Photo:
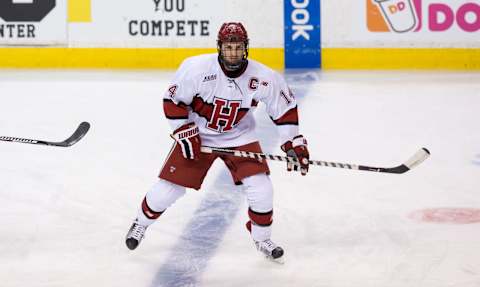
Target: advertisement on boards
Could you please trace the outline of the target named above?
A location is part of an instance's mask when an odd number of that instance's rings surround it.
[[[143,5],[146,13],[143,15],[128,19],[128,35],[135,38],[156,37],[184,37],[189,38],[204,37],[208,37],[212,32],[211,22],[206,13],[189,13],[199,9],[201,2],[186,6],[195,1],[181,0],[151,0],[144,2],[149,4],[147,9],[146,5]],[[204,18],[192,16],[193,15],[207,15]]]
[[[242,22],[248,31],[252,47],[278,48],[283,47],[283,5],[277,0],[233,0],[229,1],[207,0],[137,0],[133,1],[103,0],[91,0],[92,18],[88,23],[76,23],[70,26],[69,35],[69,42],[76,47],[93,47],[97,46],[108,47],[172,48],[215,48],[218,29],[225,21]]]
[[[321,64],[321,60],[320,41],[321,37],[320,20],[320,0],[284,0],[284,24],[285,28],[284,32],[285,50],[285,68],[320,68]]]
[[[65,45],[67,42],[67,14],[66,1],[52,0],[0,0],[0,45]]]
[[[322,46],[330,48],[338,47],[343,48],[474,48],[480,47],[480,0],[364,0],[358,1],[338,0],[334,3],[329,1],[322,1]]]
[[[474,33],[480,31],[480,3],[476,1],[455,1],[437,0],[433,1],[421,0],[367,0],[367,22],[368,30],[372,32],[388,32],[401,33],[425,31],[440,33],[451,30],[455,30],[461,33]]]

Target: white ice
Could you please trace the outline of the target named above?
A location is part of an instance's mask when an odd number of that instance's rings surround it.
[[[286,75],[299,100],[301,131],[308,140],[312,159],[381,166],[393,166],[401,163],[423,146],[433,153],[427,161],[403,175],[385,174],[312,166],[307,177],[287,173],[283,163],[270,162],[275,192],[275,214],[273,240],[286,249],[285,265],[272,264],[258,254],[244,226],[247,207],[242,190],[233,185],[222,162],[216,162],[207,177],[201,192],[191,190],[148,229],[146,237],[138,249],[132,252],[125,247],[124,238],[143,196],[154,182],[172,143],[169,135],[170,129],[163,115],[161,98],[172,72],[52,71],[5,70],[0,72],[0,135],[49,140],[64,140],[81,121],[89,121],[93,126],[85,138],[70,148],[58,148],[0,141],[0,287],[64,287],[107,286],[125,287],[184,286],[223,286],[420,287],[480,287],[480,223],[461,224],[428,222],[412,217],[412,213],[431,208],[480,208],[480,73],[432,72],[325,72],[305,71]],[[280,153],[275,128],[261,108],[257,112],[258,123],[257,132],[266,152]]]

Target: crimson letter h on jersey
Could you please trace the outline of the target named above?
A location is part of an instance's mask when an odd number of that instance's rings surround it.
[[[208,128],[214,130],[218,132],[225,132],[230,130],[233,128],[239,109],[241,105],[241,101],[227,100],[219,98],[214,98],[214,103],[213,101],[214,106],[213,113],[210,120],[207,125]]]

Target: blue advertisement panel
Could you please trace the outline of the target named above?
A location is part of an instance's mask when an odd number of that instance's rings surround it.
[[[321,41],[320,16],[320,0],[284,0],[284,22],[285,30],[284,34],[285,48],[285,68],[321,68],[321,50],[320,45]]]

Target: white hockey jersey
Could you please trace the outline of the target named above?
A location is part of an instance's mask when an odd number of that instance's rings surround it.
[[[291,139],[298,134],[298,119],[297,106],[294,96],[281,75],[264,65],[253,60],[248,60],[248,64],[244,72],[236,78],[229,78],[223,71],[219,63],[217,54],[208,54],[189,58],[184,61],[176,73],[164,97],[164,111],[174,130],[186,123],[195,122],[199,128],[202,145],[216,147],[235,147],[247,144],[258,140],[255,131],[253,112],[258,103],[261,102],[265,104],[267,113],[279,128],[281,143]]]

